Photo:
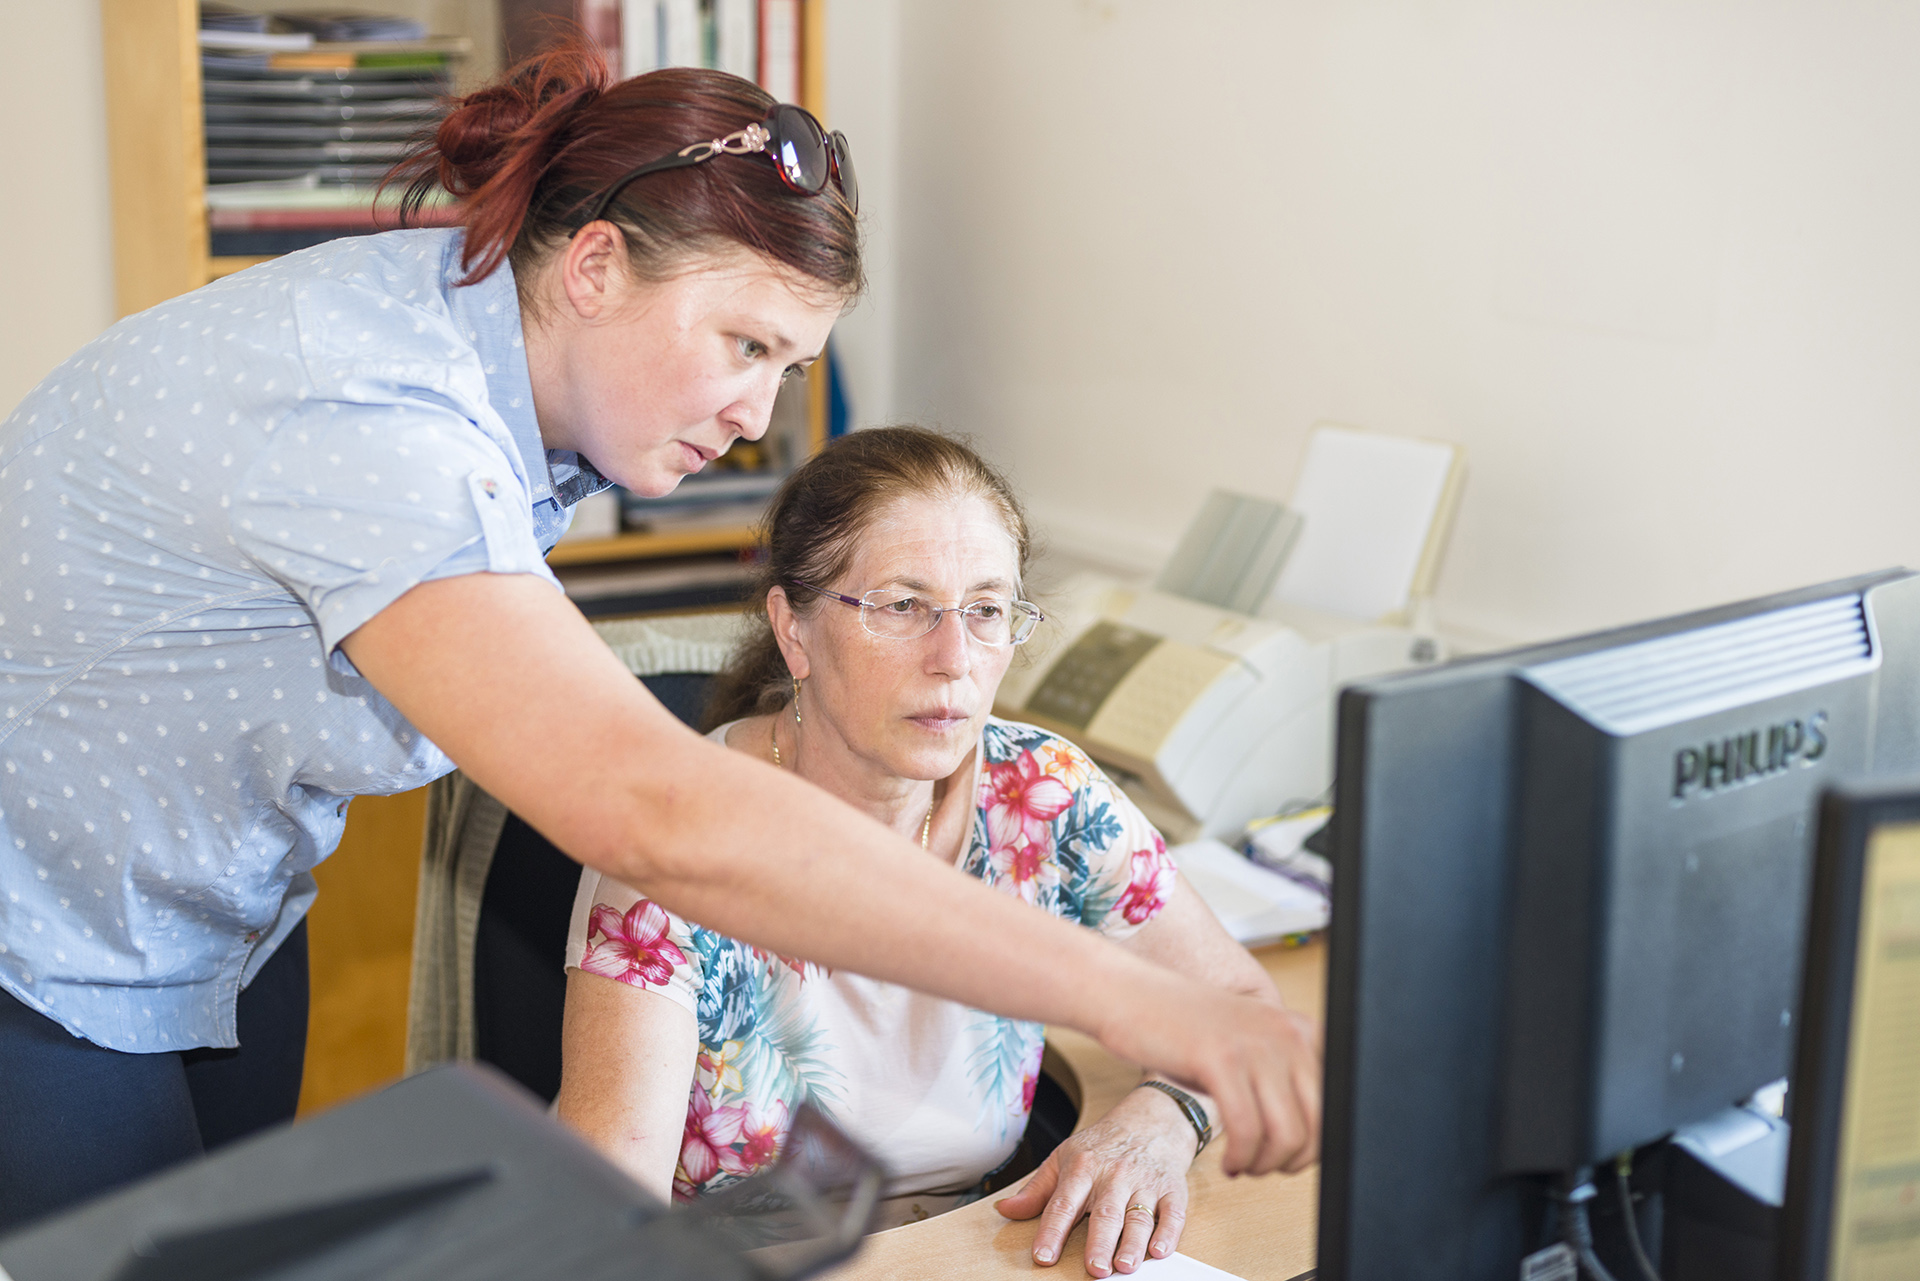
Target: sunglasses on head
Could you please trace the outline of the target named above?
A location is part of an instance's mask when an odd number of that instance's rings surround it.
[[[615,198],[631,183],[649,174],[699,164],[721,154],[738,155],[763,153],[771,160],[785,185],[799,194],[816,195],[825,192],[830,179],[836,181],[851,211],[858,212],[858,188],[845,135],[841,131],[826,132],[811,113],[793,104],[780,104],[765,119],[719,139],[691,144],[674,154],[644,164],[625,173],[595,200],[581,226],[602,219]]]

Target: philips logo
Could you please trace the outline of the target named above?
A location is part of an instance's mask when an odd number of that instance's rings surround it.
[[[1782,773],[1797,763],[1811,766],[1823,756],[1829,743],[1824,730],[1829,715],[1824,711],[1817,711],[1805,721],[1794,719],[1694,747],[1685,747],[1675,753],[1672,800],[1680,803],[1694,793],[1709,794],[1735,785],[1751,783]]]

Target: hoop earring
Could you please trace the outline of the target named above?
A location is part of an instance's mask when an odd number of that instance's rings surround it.
[[[797,727],[802,724],[800,705],[802,683],[798,677],[792,679],[793,692],[792,703],[795,722]]]

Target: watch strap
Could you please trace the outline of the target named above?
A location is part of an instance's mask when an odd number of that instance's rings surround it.
[[[1148,1078],[1140,1083],[1142,1087],[1154,1089],[1165,1094],[1174,1101],[1195,1131],[1197,1138],[1196,1156],[1206,1148],[1213,1136],[1211,1124],[1204,1107],[1192,1095],[1168,1082]]]

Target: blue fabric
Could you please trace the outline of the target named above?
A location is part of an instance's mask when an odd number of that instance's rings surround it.
[[[568,523],[567,504],[607,484],[584,460],[543,450],[534,411],[511,272],[458,289],[458,231],[391,232],[334,242],[243,272],[118,323],[53,372],[0,427],[0,892],[0,988],[78,1035],[124,1052],[234,1045],[236,996],[302,917],[315,894],[310,869],[336,847],[351,795],[405,791],[448,771],[452,764],[359,676],[338,648],[340,640],[420,581],[476,572],[531,573],[555,582],[542,559]]]
[[[308,1006],[307,933],[298,927],[241,996],[237,1011],[245,1046],[241,1050],[197,1049],[178,1053],[130,1054],[98,1047],[0,992],[0,1073],[8,1105],[0,1107],[0,1233],[293,1118],[301,1089]]]

